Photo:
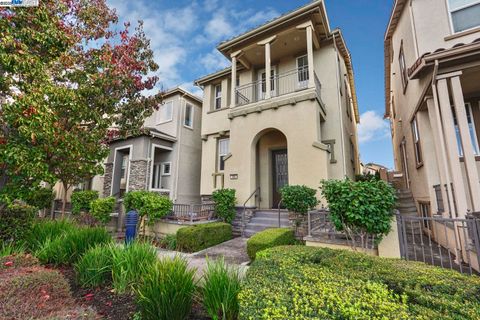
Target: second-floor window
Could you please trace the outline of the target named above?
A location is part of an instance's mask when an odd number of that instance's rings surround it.
[[[169,101],[171,102],[166,102],[166,103],[160,106],[158,113],[158,123],[162,123],[171,121],[173,116],[173,102]]]
[[[215,95],[214,98],[214,108],[216,109],[220,109],[221,107],[222,101],[221,103],[222,97],[222,89],[221,84],[217,84],[219,85],[215,85],[214,90]]]
[[[226,139],[222,139],[218,140],[218,169],[219,171],[223,171],[225,168],[225,158],[229,153],[229,140],[227,137]]]
[[[420,140],[420,136],[418,128],[417,118],[416,117],[411,121],[413,139],[415,155],[417,167],[422,165],[423,163],[422,153],[421,149]]]
[[[308,84],[309,77],[308,64],[308,57],[309,56],[306,55],[299,57],[297,59],[298,76],[298,80],[301,85],[305,85]]]
[[[473,153],[476,155],[480,155],[478,142],[475,125],[473,117],[472,109],[470,103],[465,104],[468,127],[469,132],[471,141],[473,148]],[[461,140],[460,131],[458,124],[457,117],[452,107],[452,113],[453,113],[456,136],[458,147],[459,156],[463,157],[464,154]]]
[[[192,105],[187,103],[185,107],[184,124],[185,126],[189,128],[193,128],[193,107]]]
[[[403,42],[400,49],[399,58],[399,64],[402,82],[403,88],[405,90],[407,86],[408,82],[408,77],[406,64],[403,47]]]
[[[453,30],[455,32],[459,32],[474,28],[480,26],[480,0],[448,0],[448,4]]]

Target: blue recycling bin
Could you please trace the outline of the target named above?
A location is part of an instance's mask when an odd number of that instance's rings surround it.
[[[128,212],[126,216],[125,227],[126,227],[125,234],[125,241],[127,245],[134,241],[136,236],[137,227],[138,219],[138,213],[133,210]]]

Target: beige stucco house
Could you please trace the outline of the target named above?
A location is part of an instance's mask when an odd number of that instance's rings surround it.
[[[406,195],[412,198],[412,205],[416,210],[417,220],[411,220],[412,231],[415,226],[423,230],[417,234],[417,242],[423,235],[434,240],[449,252],[450,262],[454,259],[457,266],[463,262],[480,271],[479,244],[477,227],[466,218],[480,211],[480,151],[479,147],[480,121],[480,0],[396,0],[385,36],[385,68],[386,116],[391,122],[396,169],[401,179],[397,185],[401,197],[405,200]]]
[[[113,196],[120,199],[126,192],[134,190],[147,190],[156,192],[169,196],[175,203],[188,204],[200,204],[201,128],[202,100],[196,96],[180,88],[174,88],[163,93],[163,102],[153,114],[145,120],[141,134],[125,138],[115,138],[109,143],[110,153],[104,164],[104,175],[95,177],[75,187],[70,191],[82,189],[96,190],[104,197]],[[62,198],[63,189],[60,183],[55,186],[58,200]]]
[[[287,184],[302,184],[318,189],[320,181],[324,179],[351,177],[360,170],[356,127],[359,117],[351,58],[340,30],[331,30],[323,0],[316,1],[236,37],[221,43],[217,48],[232,63],[230,68],[203,77],[195,82],[204,90],[202,122],[201,196],[210,196],[215,189],[230,188],[236,189],[238,204],[242,205],[257,191],[246,204],[262,208],[277,208],[280,198],[278,189]]]

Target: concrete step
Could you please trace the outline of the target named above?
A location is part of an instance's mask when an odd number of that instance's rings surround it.
[[[264,218],[277,218],[278,220],[278,211],[256,211],[253,217]],[[288,219],[288,212],[283,212],[283,210],[280,214],[280,217]]]
[[[262,224],[254,223],[256,224],[249,223],[248,225],[247,223],[246,229],[258,231],[263,231],[264,229],[271,228],[278,228],[278,223],[276,224]],[[283,223],[279,226],[282,227],[288,227],[291,225]]]
[[[253,217],[250,221],[250,223],[269,224],[278,224],[278,217],[273,218],[271,217]],[[281,223],[289,223],[289,219],[284,217],[281,217],[280,220]]]

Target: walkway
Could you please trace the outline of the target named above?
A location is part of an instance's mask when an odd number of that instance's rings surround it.
[[[197,269],[197,279],[202,276],[207,263],[207,258],[213,260],[223,256],[227,264],[229,265],[238,267],[242,275],[245,273],[248,268],[249,258],[246,251],[246,243],[247,239],[239,237],[225,242],[213,247],[191,254],[173,251],[169,251],[161,249],[158,250],[158,255],[160,258],[165,257],[173,258],[174,256],[179,255],[187,259],[189,266]]]

